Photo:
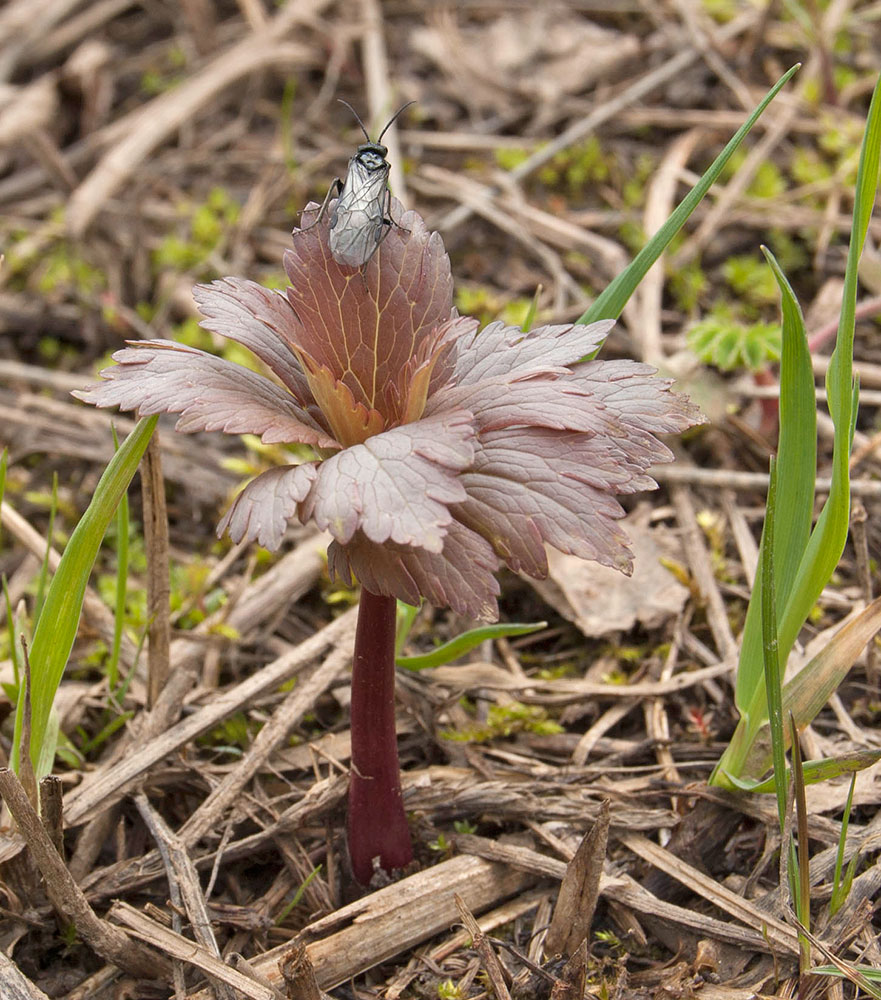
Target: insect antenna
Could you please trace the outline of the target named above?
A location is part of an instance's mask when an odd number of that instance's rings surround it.
[[[339,103],[343,103],[352,113],[356,119],[363,133],[369,144],[371,141],[366,129],[360,117],[353,107],[346,101],[342,99],[338,99]]]
[[[405,109],[418,102],[414,100],[406,103],[396,112],[388,122],[378,137],[377,142],[380,143],[384,135],[389,128]]]

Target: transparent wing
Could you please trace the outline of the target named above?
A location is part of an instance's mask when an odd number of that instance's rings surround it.
[[[353,158],[330,226],[330,248],[335,261],[350,266],[359,267],[366,263],[377,249],[389,224],[385,217],[388,188],[387,183],[389,171],[388,164],[381,169],[367,170],[357,159]]]

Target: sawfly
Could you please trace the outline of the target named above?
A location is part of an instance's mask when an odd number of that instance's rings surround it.
[[[394,223],[389,214],[391,195],[388,185],[390,166],[387,160],[388,149],[380,142],[387,130],[402,112],[415,101],[409,102],[401,107],[386,124],[376,141],[371,140],[363,123],[355,110],[345,101],[340,100],[352,111],[367,141],[359,146],[349,162],[345,180],[335,179],[326,195],[313,226],[322,219],[332,198],[339,196],[330,220],[329,243],[332,256],[338,263],[354,267],[361,267],[371,259]]]

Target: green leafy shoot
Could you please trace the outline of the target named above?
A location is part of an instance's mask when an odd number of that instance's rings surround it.
[[[775,596],[778,612],[778,652],[782,670],[800,630],[837,565],[847,537],[850,506],[849,458],[858,401],[858,387],[852,368],[858,266],[877,190],[881,128],[881,79],[872,97],[860,158],[853,223],[838,336],[826,378],[829,409],[835,425],[831,490],[813,531],[811,527],[816,475],[816,413],[812,372],[803,319],[793,291],[770,252],[764,251],[781,290],[783,315],[783,347],[781,363],[780,436],[777,461],[779,484],[777,504],[787,515],[778,523],[774,541]],[[731,784],[730,777],[758,778],[756,744],[769,716],[762,653],[762,580],[757,580],[748,610],[734,695],[742,718],[712,777],[712,784]],[[806,668],[786,687],[801,699],[803,709],[816,704],[819,687],[816,674]],[[840,679],[839,664],[816,657],[812,669]],[[806,718],[793,708],[798,726],[810,721],[813,716]]]
[[[535,623],[500,623],[482,626],[469,630],[441,645],[428,653],[410,656],[397,656],[396,665],[414,672],[443,665],[461,657],[485,641],[530,634],[547,627],[547,622]]]
[[[314,880],[321,871],[323,865],[319,865],[313,868],[297,889],[291,900],[286,903],[275,920],[275,926],[281,925],[293,909],[298,905],[310,883]]]
[[[881,989],[874,984],[881,983],[881,969],[861,965],[853,966],[842,963],[843,968],[834,965],[818,966],[811,969],[810,973],[816,975],[825,975],[846,978],[869,996],[881,1000]]]
[[[768,93],[745,123],[732,138],[692,190],[677,207],[664,224],[636,256],[627,268],[612,281],[579,319],[578,323],[587,323],[606,318],[617,318],[635,289],[681,228],[721,173],[729,159],[758,120],[769,104],[799,68],[799,63],[786,72]]]
[[[89,738],[83,733],[84,739],[79,749],[84,758],[99,748],[130,719],[134,716],[134,712],[130,710],[115,716],[107,722],[95,736]]]
[[[876,764],[881,758],[881,749],[855,751],[835,757],[804,761],[802,767],[805,785],[809,785],[831,780],[846,774],[853,775]],[[774,793],[778,784],[773,774],[763,781],[753,781],[728,775],[733,786],[740,790],[755,793]],[[788,769],[784,775],[784,784],[788,787],[791,775]]]
[[[127,492],[123,492],[116,514],[116,562],[117,566],[113,641],[107,668],[108,687],[113,692],[118,684],[118,670],[123,631],[125,624],[125,617],[129,561],[129,504]],[[120,450],[115,425],[112,429],[115,449]]]
[[[400,655],[420,608],[420,607],[407,604],[399,599],[397,602],[396,621],[396,633],[395,652],[396,660]]]
[[[712,365],[723,371],[731,371],[746,368],[754,372],[763,370],[769,363],[780,361],[782,329],[779,324],[762,322],[744,323],[736,318],[730,308],[722,306],[716,309],[689,329],[687,336],[688,348],[705,364]]]
[[[539,299],[542,291],[542,286],[538,285],[531,301],[526,315],[520,327],[525,331],[529,331],[534,323],[537,315]]]
[[[48,590],[40,620],[35,629],[30,655],[32,686],[31,696],[32,714],[29,747],[21,747],[24,698],[18,699],[12,754],[12,766],[18,772],[20,768],[22,750],[29,754],[37,779],[49,773],[54,756],[56,740],[50,722],[52,705],[77,633],[84,595],[93,564],[110,521],[135,472],[159,418],[154,416],[139,422],[108,465],[99,482],[92,500],[71,536]]]

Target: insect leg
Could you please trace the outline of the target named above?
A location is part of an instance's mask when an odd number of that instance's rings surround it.
[[[409,234],[410,231],[403,228],[391,217],[391,202],[392,200],[391,191],[387,189],[386,194],[386,202],[383,213],[383,224],[387,227],[379,240],[380,243],[388,233],[389,229],[392,225],[399,229],[403,232]]]
[[[300,232],[306,232],[318,224],[322,219],[326,213],[329,203],[333,197],[339,197],[343,189],[343,184],[340,178],[335,178],[330,186],[326,195],[319,209],[318,214],[314,222],[309,225],[298,230]]]

